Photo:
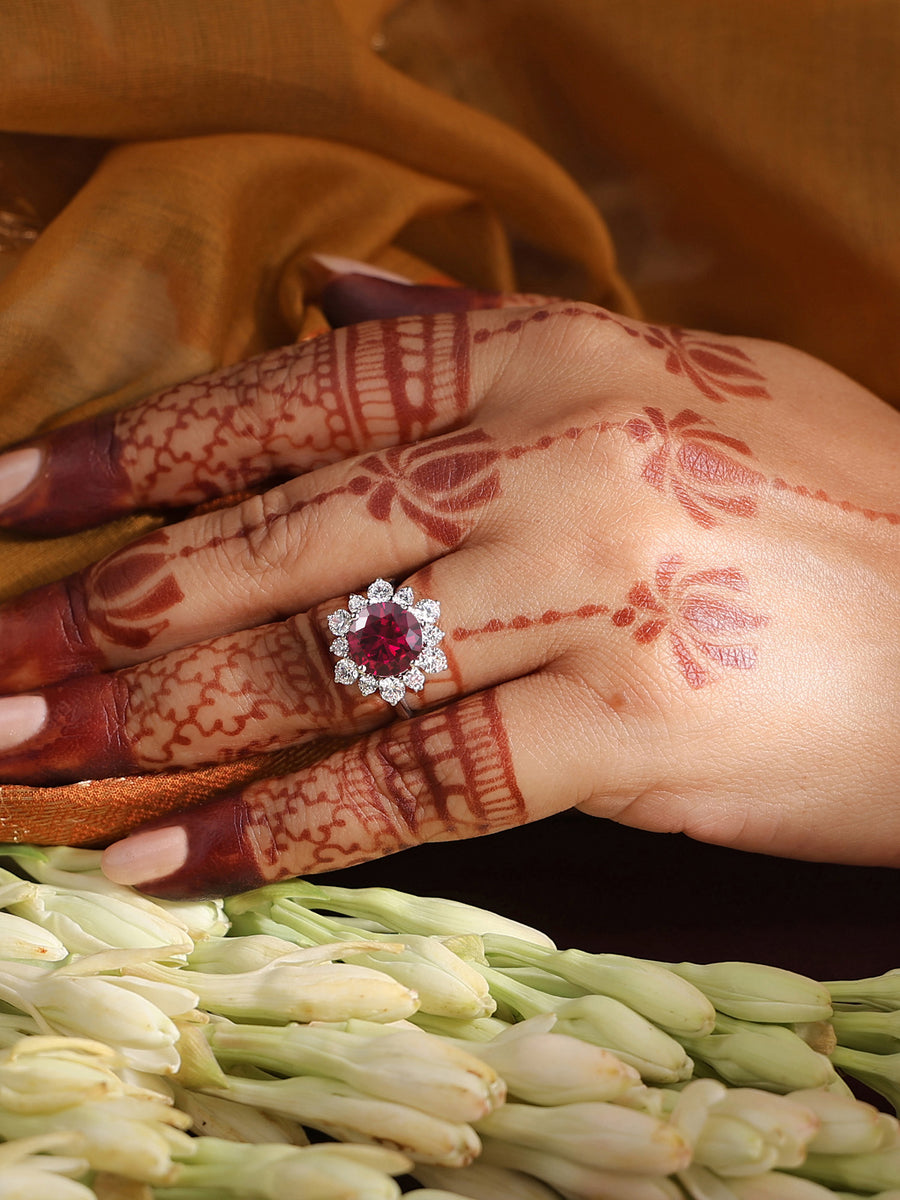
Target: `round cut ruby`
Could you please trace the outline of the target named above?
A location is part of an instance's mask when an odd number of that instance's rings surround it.
[[[421,653],[423,643],[421,625],[411,612],[392,602],[371,603],[357,614],[346,635],[350,656],[363,671],[379,678],[399,674],[405,671]]]

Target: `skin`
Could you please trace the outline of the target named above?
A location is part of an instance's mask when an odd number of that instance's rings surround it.
[[[328,731],[360,735],[348,748],[299,774],[253,784],[108,849],[109,876],[170,896],[229,892],[271,879],[350,865],[422,842],[479,836],[574,806],[594,815],[754,851],[830,861],[895,865],[900,861],[898,642],[900,607],[900,415],[828,366],[781,345],[645,325],[584,304],[409,287],[350,274],[333,282],[322,301],[337,332],[172,388],[121,414],[49,435],[35,481],[0,509],[2,526],[51,533],[142,507],[184,507],[245,488],[250,499],[168,525],[70,578],[0,608],[0,689],[46,714],[37,732],[0,752],[0,780],[45,783],[193,766],[293,744]],[[404,721],[381,699],[335,683],[327,617],[378,576],[440,600],[448,667],[408,698],[416,712]],[[67,501],[77,478],[87,503],[75,512]]]

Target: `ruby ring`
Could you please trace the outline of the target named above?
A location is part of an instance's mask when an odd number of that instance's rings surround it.
[[[447,659],[440,645],[445,635],[437,624],[440,617],[440,603],[432,599],[417,599],[409,586],[396,588],[385,579],[377,579],[367,587],[366,594],[350,594],[347,607],[331,613],[327,619],[329,629],[335,636],[330,648],[336,659],[334,678],[337,683],[357,686],[364,697],[378,692],[383,699],[409,716],[412,712],[405,700],[405,691],[419,692],[424,685],[427,676],[447,670]]]

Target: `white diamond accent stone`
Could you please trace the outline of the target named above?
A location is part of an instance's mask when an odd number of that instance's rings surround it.
[[[425,675],[417,667],[413,666],[408,669],[401,677],[402,681],[409,690],[416,692],[420,691],[426,682]]]
[[[413,665],[428,674],[435,674],[446,670],[448,665],[446,655],[439,647],[429,647],[421,653]]]
[[[379,680],[378,689],[381,696],[388,704],[395,705],[399,703],[403,698],[405,691],[405,684],[399,679],[392,676]]]
[[[369,603],[375,603],[389,601],[393,595],[393,587],[391,583],[383,579],[379,578],[370,585],[367,590],[367,595]]]
[[[348,606],[351,614],[356,614],[366,607],[368,602],[365,596],[354,594],[349,597]]]
[[[349,645],[346,637],[341,637],[335,638],[330,647],[331,652],[338,658],[346,658],[349,653]]]
[[[445,636],[445,631],[434,625],[423,626],[422,633],[423,644],[426,648],[438,645],[442,641]]]
[[[374,694],[378,689],[378,680],[373,676],[366,673],[361,673],[357,681],[359,690],[363,696],[368,696]]]
[[[400,588],[394,593],[393,598],[394,603],[405,609],[410,607],[414,601],[414,594],[411,587],[406,586]]]
[[[346,633],[349,629],[353,619],[351,613],[345,609],[341,609],[329,615],[327,621],[330,631],[336,636],[340,636]]]
[[[440,603],[432,599],[422,599],[415,604],[411,610],[420,622],[424,624],[437,622],[440,618]]]
[[[356,681],[359,673],[356,664],[351,660],[346,658],[342,658],[335,664],[334,677],[336,682],[343,684],[351,684]]]

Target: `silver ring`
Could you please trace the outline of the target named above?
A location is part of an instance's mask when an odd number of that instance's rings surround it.
[[[420,692],[428,676],[448,670],[447,657],[439,645],[446,635],[439,627],[440,603],[430,598],[415,599],[412,588],[405,586],[395,589],[389,581],[380,578],[369,584],[365,594],[350,594],[347,607],[332,612],[326,620],[334,639],[329,649],[336,658],[334,678],[337,683],[349,686],[355,684],[364,697],[377,693],[406,717],[414,715],[405,698],[407,692]]]

